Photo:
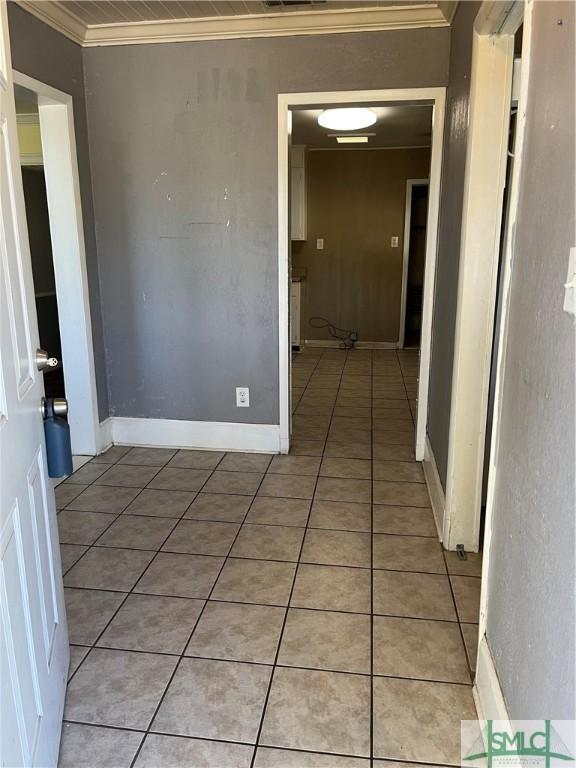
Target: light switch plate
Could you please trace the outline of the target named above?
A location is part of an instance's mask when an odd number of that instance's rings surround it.
[[[399,247],[399,237],[397,236],[392,236],[391,239],[391,246],[392,248],[396,248]]]
[[[317,238],[316,243],[316,249],[319,250],[323,250],[324,248],[324,239],[322,238]]]

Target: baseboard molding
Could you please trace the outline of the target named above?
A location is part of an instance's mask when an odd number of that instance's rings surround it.
[[[245,451],[279,453],[281,449],[280,432],[279,425],[193,421],[158,419],[111,417],[111,443],[142,446],[199,449],[229,451]]]
[[[431,445],[428,436],[426,436],[423,465],[424,474],[430,497],[434,516],[440,540],[443,541],[443,527],[445,511],[445,494],[442,485]]]
[[[354,344],[356,349],[374,350],[385,349],[398,349],[398,342],[383,342],[359,341]],[[340,348],[343,342],[341,341],[329,339],[331,340],[305,340],[305,345],[309,347],[318,348]]]
[[[100,454],[107,450],[113,443],[112,436],[112,418],[108,417],[104,421],[100,422],[99,429],[97,454]]]
[[[487,641],[485,634],[480,641],[478,650],[476,675],[473,690],[474,699],[479,719],[484,720],[489,719],[510,722],[509,715],[492,656]]]

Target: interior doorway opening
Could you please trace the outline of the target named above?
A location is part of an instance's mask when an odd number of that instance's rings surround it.
[[[417,179],[407,181],[404,238],[404,258],[402,296],[402,309],[400,319],[400,333],[399,346],[411,349],[419,349],[422,329],[422,313],[426,250],[428,199],[428,179]]]

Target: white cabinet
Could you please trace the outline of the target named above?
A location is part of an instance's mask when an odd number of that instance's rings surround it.
[[[290,319],[290,328],[291,344],[293,348],[299,349],[301,344],[301,282],[295,280],[291,282],[291,296]]]
[[[290,214],[291,236],[291,240],[302,241],[306,240],[307,234],[306,168],[306,146],[295,145],[290,147]]]

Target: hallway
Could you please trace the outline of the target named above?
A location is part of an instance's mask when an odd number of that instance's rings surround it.
[[[416,352],[307,349],[293,360],[293,447],[290,456],[116,447],[88,463],[56,489],[72,658],[60,760],[61,767],[167,768],[171,766],[222,768],[366,768],[401,762],[459,765],[460,719],[476,719],[471,686],[477,628],[481,562],[477,555],[464,561],[440,548],[422,470],[413,453],[417,360]]]

